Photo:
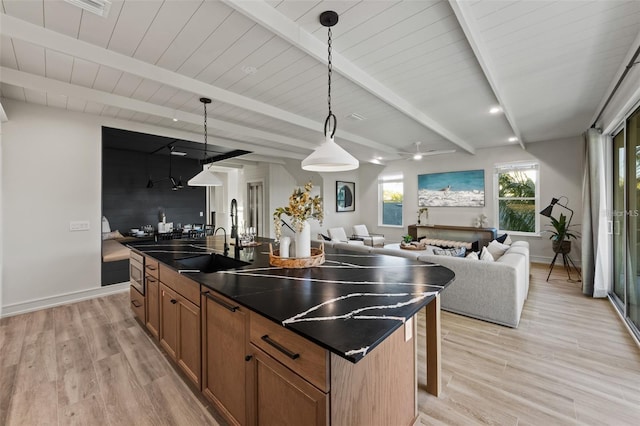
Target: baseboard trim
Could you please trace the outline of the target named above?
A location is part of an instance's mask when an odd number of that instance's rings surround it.
[[[58,306],[122,292],[129,290],[129,281],[121,283],[87,290],[82,290],[74,292],[42,298],[0,307],[0,318],[12,316]]]
[[[535,263],[546,264],[549,268],[553,257],[551,256],[530,256],[530,262]],[[572,256],[571,259],[575,264],[578,269],[581,269],[581,259],[574,259]],[[555,267],[563,267],[562,259],[560,255],[556,260]]]

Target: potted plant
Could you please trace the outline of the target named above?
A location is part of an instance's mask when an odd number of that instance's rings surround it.
[[[551,234],[549,238],[552,240],[552,247],[555,253],[568,254],[571,250],[571,238],[577,239],[578,237],[577,233],[571,232],[569,228],[574,225],[569,224],[565,215],[561,213],[559,219],[555,219],[554,217],[550,217],[552,230],[546,231]]]

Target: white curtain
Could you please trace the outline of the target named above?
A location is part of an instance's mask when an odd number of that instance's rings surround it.
[[[611,290],[612,282],[611,283],[610,239],[607,233],[607,219],[605,161],[606,147],[611,145],[611,136],[602,135],[599,130],[592,128],[585,133],[585,166],[583,180],[583,209],[582,232],[582,267],[583,293],[595,297],[606,297]]]

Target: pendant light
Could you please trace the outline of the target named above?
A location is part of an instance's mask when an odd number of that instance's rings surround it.
[[[324,132],[325,140],[317,149],[302,161],[302,170],[321,172],[333,172],[353,170],[359,168],[359,161],[345,150],[335,143],[334,138],[337,125],[337,120],[331,109],[332,46],[331,29],[338,21],[338,14],[333,11],[325,11],[320,16],[320,22],[323,26],[328,27],[328,115],[325,121],[324,128]],[[327,129],[331,130],[330,135]],[[333,120],[333,126],[330,125]]]
[[[188,181],[188,186],[222,186],[223,184],[221,180],[217,177],[209,170],[209,165],[206,168]],[[207,160],[207,104],[211,103],[211,99],[202,97],[200,100],[204,106],[204,140],[205,146],[204,157],[203,162]]]

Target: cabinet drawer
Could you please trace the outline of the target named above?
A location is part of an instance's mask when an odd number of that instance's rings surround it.
[[[250,341],[255,345],[292,370],[322,391],[329,392],[329,377],[328,373],[330,357],[328,351],[278,324],[265,318],[251,311],[250,316]]]
[[[147,256],[145,256],[145,275],[149,275],[155,277],[156,279],[159,278],[159,262],[156,260]]]
[[[137,318],[143,323],[145,323],[145,300],[144,296],[137,291],[133,286],[130,286],[130,305],[132,310]]]
[[[168,287],[177,292],[185,298],[199,307],[200,305],[200,284],[192,280],[161,264],[159,266],[160,275],[159,276],[160,281]]]

